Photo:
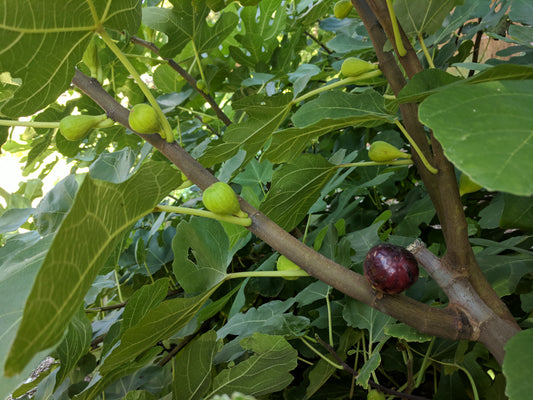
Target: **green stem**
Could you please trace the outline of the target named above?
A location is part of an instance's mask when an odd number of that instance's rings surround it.
[[[0,126],[21,126],[39,128],[44,128],[55,129],[59,128],[59,122],[50,122],[30,121],[8,120],[1,120],[0,118]]]
[[[124,301],[121,290],[119,279],[118,275],[117,268],[114,269],[114,274],[117,287],[118,297],[119,295],[119,300],[122,304]]]
[[[430,355],[434,344],[435,342],[435,337],[433,337],[429,345],[421,365],[416,379],[415,382],[415,388],[418,388],[422,382],[423,377],[428,364]]]
[[[209,218],[234,224],[246,227],[252,224],[251,218],[244,218],[228,215],[217,214],[207,210],[196,209],[184,207],[175,206],[157,205],[153,210],[153,212],[169,212],[181,214],[185,214]]]
[[[308,98],[329,90],[342,86],[376,77],[382,74],[380,69],[368,72],[355,77],[349,77],[311,91],[297,98],[292,100],[291,104],[296,104]]]
[[[408,159],[404,159],[400,160],[396,160],[384,162],[366,161],[353,163],[349,163],[336,165],[332,168],[343,168],[356,167],[366,166],[389,165],[395,166],[404,165],[411,165],[413,164],[412,160]]]
[[[427,48],[423,39],[422,34],[421,32],[417,32],[418,39],[422,50],[430,67],[430,68],[434,69],[435,67],[433,60]]]
[[[103,27],[96,32],[99,34],[106,44],[132,76],[152,107],[156,110],[162,126],[161,136],[165,138],[170,143],[174,142],[174,136],[169,123],[154,97],[147,86],[142,80],[139,74],[129,60],[113,41]]]
[[[337,369],[343,370],[342,366],[333,362],[333,361],[329,359],[317,350],[306,340],[302,337],[298,338],[313,352],[316,354],[323,360]]]
[[[411,145],[420,158],[425,167],[433,174],[437,174],[439,172],[436,168],[431,165],[422,152],[416,143],[412,138],[404,127],[399,120],[394,120],[395,123],[408,140]]]
[[[397,20],[395,14],[392,2],[392,0],[386,0],[387,5],[391,20],[392,28],[393,28],[394,38],[397,50],[399,56],[404,57],[407,53],[402,41]]]
[[[287,270],[285,271],[256,271],[236,272],[227,274],[226,279],[248,278],[257,277],[255,278],[278,277],[305,277],[310,275],[303,270]]]
[[[196,62],[197,62],[201,77],[205,82],[207,82],[205,76],[201,63],[200,57],[194,42],[194,41],[195,40],[191,41],[194,54],[195,54]],[[207,88],[208,93],[209,92],[209,88]]]
[[[327,315],[328,317],[328,334],[329,344],[332,348],[334,344],[333,341],[332,323],[331,306],[329,298],[329,291],[326,296]]]

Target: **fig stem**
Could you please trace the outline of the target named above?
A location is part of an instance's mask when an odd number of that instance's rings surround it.
[[[193,41],[191,41],[193,50],[198,67],[200,72],[201,78],[203,81],[207,82],[201,63],[200,56],[197,49],[195,44],[193,39]],[[207,92],[209,92],[209,88],[207,88]]]
[[[4,120],[0,119],[0,126],[20,126],[29,127],[40,128],[59,129],[59,122],[32,121],[9,120]]]
[[[145,83],[144,83],[139,74],[129,60],[113,41],[112,39],[103,27],[96,31],[104,41],[109,48],[116,56],[132,76],[150,104],[156,112],[160,120],[162,127],[161,136],[170,143],[175,142],[173,133],[169,123],[156,100]]]
[[[227,279],[248,278],[252,277],[256,278],[273,277],[283,277],[281,278],[290,277],[304,277],[311,276],[303,270],[293,270],[279,271],[252,271],[229,273],[226,278]]]
[[[343,370],[344,368],[340,365],[334,362],[321,353],[312,346],[305,338],[301,337],[299,339],[313,352],[316,354],[323,360],[332,366],[337,369]]]
[[[426,46],[421,32],[417,32],[417,36],[422,50],[424,54],[429,66],[431,69],[435,69],[436,68],[434,64],[433,60]]]
[[[403,159],[401,160],[397,160],[381,162],[369,161],[365,161],[352,163],[340,164],[333,167],[334,168],[342,168],[367,166],[386,165],[398,166],[405,165],[412,165],[413,161],[409,159]]]
[[[329,90],[342,86],[379,76],[383,73],[378,69],[373,71],[367,72],[355,77],[349,77],[342,79],[338,81],[313,90],[294,99],[289,104],[293,105],[298,103],[308,98]]]
[[[392,26],[394,35],[394,40],[396,45],[398,56],[404,57],[407,53],[402,41],[400,32],[399,27],[395,13],[392,2],[392,0],[386,0],[387,5],[390,16]]]
[[[251,218],[245,218],[229,215],[217,214],[207,210],[196,209],[184,207],[177,206],[157,205],[153,210],[153,212],[170,212],[180,214],[185,214],[203,217],[205,217],[246,227],[250,226],[252,222]]]
[[[399,120],[394,120],[395,123],[408,140],[411,145],[420,158],[425,167],[433,174],[437,174],[439,172],[436,168],[431,165],[416,143],[409,134],[405,128]]]

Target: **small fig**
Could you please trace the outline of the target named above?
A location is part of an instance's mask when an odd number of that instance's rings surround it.
[[[334,4],[334,14],[337,19],[343,19],[347,17],[351,11],[353,7],[353,5],[350,0],[340,0]]]
[[[355,57],[350,57],[345,59],[341,67],[341,73],[348,77],[356,77],[365,73],[376,70],[378,68],[376,65]]]
[[[384,162],[391,161],[398,158],[411,158],[411,155],[403,152],[394,146],[386,142],[382,141],[376,141],[371,144],[368,153],[368,155],[371,160],[377,162]]]
[[[370,249],[365,258],[363,266],[365,276],[371,285],[378,291],[389,294],[396,294],[404,291],[417,281],[419,270],[417,261],[413,254],[402,247],[390,244],[379,244]]]
[[[207,84],[205,80],[201,79],[197,81],[196,84],[199,90],[205,92],[207,88]]]
[[[60,121],[59,126],[60,132],[67,140],[76,141],[83,139],[89,132],[107,119],[107,115],[104,114],[100,115],[72,115],[65,117]]]
[[[464,173],[462,173],[459,179],[459,188],[460,196],[463,196],[465,194],[472,193],[482,189],[482,186],[472,181],[470,177]]]
[[[367,400],[385,400],[385,394],[377,390],[373,389],[369,391],[367,395]]]
[[[283,255],[281,255],[278,259],[276,265],[276,269],[279,271],[288,271],[301,270],[301,268],[296,264]],[[299,278],[297,277],[282,277],[285,279],[290,280],[295,280]]]
[[[231,186],[223,182],[216,182],[204,190],[203,196],[202,200],[206,208],[213,213],[225,215],[236,215],[240,217],[247,217],[247,214],[241,211],[237,197]]]
[[[161,124],[158,116],[156,112],[153,107],[147,104],[137,104],[132,107],[129,116],[129,124],[132,129],[137,132],[143,134],[149,134],[156,133],[160,132],[161,128]]]

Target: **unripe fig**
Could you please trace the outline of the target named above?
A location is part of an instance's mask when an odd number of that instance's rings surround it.
[[[278,259],[276,265],[276,269],[279,271],[290,271],[301,270],[301,268],[296,264],[283,255],[281,255]],[[299,278],[295,276],[296,277],[283,277],[284,279],[291,280],[295,280]]]
[[[157,113],[153,107],[147,104],[137,104],[132,107],[129,116],[129,124],[132,129],[137,132],[143,134],[149,134],[156,133],[160,132],[161,128],[161,124]]]
[[[459,188],[460,196],[463,196],[465,194],[472,193],[482,189],[482,186],[472,181],[470,177],[464,173],[462,173],[459,180]]]
[[[234,191],[227,183],[221,182],[216,182],[204,190],[203,196],[202,200],[206,208],[213,213],[225,215],[236,215],[244,218],[248,215],[242,211],[241,211],[238,199]]]
[[[358,58],[354,57],[350,57],[345,59],[341,67],[341,73],[348,77],[356,77],[364,73],[376,70],[377,66],[373,64]]]
[[[334,13],[335,17],[339,19],[343,19],[347,17],[351,11],[353,7],[353,5],[350,0],[339,0],[334,6]]]
[[[199,90],[205,92],[207,88],[207,84],[205,80],[201,79],[197,81],[196,84]]]
[[[373,389],[369,391],[367,395],[367,400],[385,400],[385,394],[377,390]]]
[[[413,254],[402,247],[390,244],[379,244],[370,249],[365,258],[363,266],[365,276],[371,285],[378,291],[389,294],[396,294],[404,291],[417,281],[419,270],[417,261]]]
[[[386,142],[382,141],[376,141],[371,144],[368,153],[368,155],[371,160],[377,162],[384,162],[391,161],[398,158],[411,158],[411,155],[403,152],[394,146]]]
[[[90,69],[92,78],[97,78],[97,72],[100,64],[98,54],[98,47],[96,43],[97,37],[93,36],[90,42],[83,55],[82,61],[84,62],[86,66]]]
[[[59,128],[62,135],[68,140],[73,141],[77,141],[83,138],[93,129],[100,126],[97,126],[108,118],[103,114],[101,115],[71,115],[63,118],[59,124]]]

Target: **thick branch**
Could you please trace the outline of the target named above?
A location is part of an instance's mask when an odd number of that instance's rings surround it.
[[[454,270],[443,265],[443,261],[438,258],[425,247],[422,242],[418,241],[408,248],[415,256],[420,263],[443,290],[449,298],[450,307],[455,308],[466,314],[473,330],[473,339],[481,342],[491,351],[500,364],[504,361],[504,344],[515,334],[521,330],[515,323],[510,323],[500,318],[481,298],[467,279],[460,275],[454,275]]]
[[[461,339],[470,339],[473,334],[465,315],[461,311],[450,309],[438,309],[416,301],[403,295],[386,295],[378,299],[364,277],[330,260],[307,246],[291,235],[245,201],[240,199],[242,209],[249,214],[253,222],[248,229],[255,235],[269,244],[272,248],[288,257],[311,275],[338,290],[397,319],[406,323],[423,333],[456,340]],[[158,135],[138,135],[155,147],[173,163],[192,181],[203,190],[216,181],[216,178],[176,143],[168,143]],[[72,83],[90,97],[106,111],[108,117],[127,127],[129,111],[118,103],[95,81],[77,70]]]
[[[428,155],[429,160],[439,171],[438,175],[429,174],[414,153],[413,158],[423,182],[433,202],[444,234],[447,250],[445,257],[446,265],[468,278],[481,298],[500,316],[510,322],[514,322],[512,315],[494,291],[482,273],[478,265],[468,239],[468,227],[459,193],[454,167],[447,159],[439,142],[431,135],[433,159]],[[396,95],[405,86],[405,79],[391,52],[384,52],[383,48],[388,38],[390,42],[394,44],[394,36],[386,3],[384,0],[352,0],[353,3],[368,31],[372,41],[382,70]],[[405,126],[425,154],[430,154],[427,138],[424,127],[418,120],[418,108],[416,104],[403,104],[400,108]],[[398,59],[409,78],[423,69],[414,50],[400,27],[403,42],[407,52],[405,56]]]

